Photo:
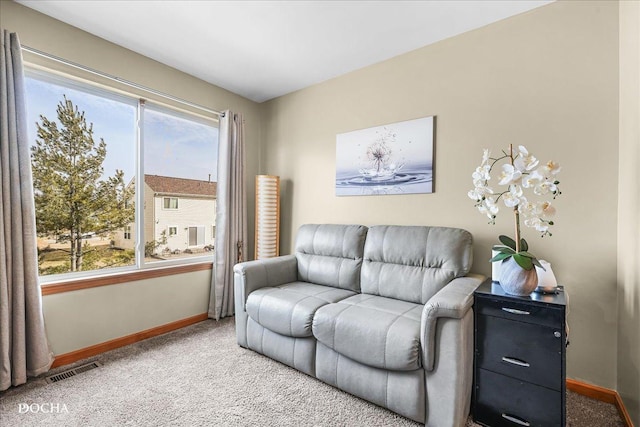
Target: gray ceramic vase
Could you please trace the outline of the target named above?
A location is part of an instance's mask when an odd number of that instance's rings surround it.
[[[519,266],[515,260],[511,257],[502,262],[500,268],[500,275],[499,282],[504,291],[510,295],[523,296],[528,296],[536,289],[538,282],[536,269],[526,270]]]

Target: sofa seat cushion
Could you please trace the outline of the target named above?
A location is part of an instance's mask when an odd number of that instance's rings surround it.
[[[403,371],[414,370],[422,367],[420,339],[420,324],[423,305],[374,295],[359,294],[335,303],[326,305],[318,309],[313,320],[313,334],[317,340],[334,351],[360,363],[382,369]]]
[[[294,282],[275,287],[264,287],[253,292],[247,297],[246,310],[249,317],[265,328],[284,336],[300,338],[312,336],[312,323],[314,315],[317,309],[327,304],[336,302],[354,295],[355,292],[347,290],[303,282]]]

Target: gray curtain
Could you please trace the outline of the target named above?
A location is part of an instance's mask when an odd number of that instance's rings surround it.
[[[41,291],[38,279],[36,228],[29,145],[27,130],[24,80],[20,45],[17,35],[4,30],[1,35],[0,70],[0,361],[0,390],[25,383],[28,376],[35,376],[48,371],[53,359],[47,341],[42,311]]]
[[[217,207],[215,249],[215,258],[208,314],[210,318],[218,319],[234,314],[233,268],[236,263],[246,260],[247,248],[247,223],[245,174],[244,133],[244,124],[242,115],[226,111],[220,121],[218,160]]]

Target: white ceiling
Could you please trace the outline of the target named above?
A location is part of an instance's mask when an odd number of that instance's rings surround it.
[[[550,0],[490,0],[394,1],[181,1],[140,0],[136,1],[16,0],[17,2],[81,29],[257,102],[268,100],[381,61],[438,41],[547,4]]]

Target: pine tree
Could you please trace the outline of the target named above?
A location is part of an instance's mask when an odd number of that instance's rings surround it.
[[[90,231],[99,234],[112,232],[134,221],[134,206],[130,202],[133,196],[133,189],[125,185],[123,170],[116,170],[113,176],[103,178],[103,165],[107,152],[107,146],[103,138],[96,144],[93,137],[93,123],[87,124],[84,112],[79,112],[78,108],[65,96],[57,108],[58,123],[41,115],[37,128],[36,146],[32,147],[31,157],[32,161],[37,227],[39,233],[54,234],[68,233],[70,237],[70,259],[71,271],[82,271],[83,252],[88,248],[82,244],[82,234]]]

